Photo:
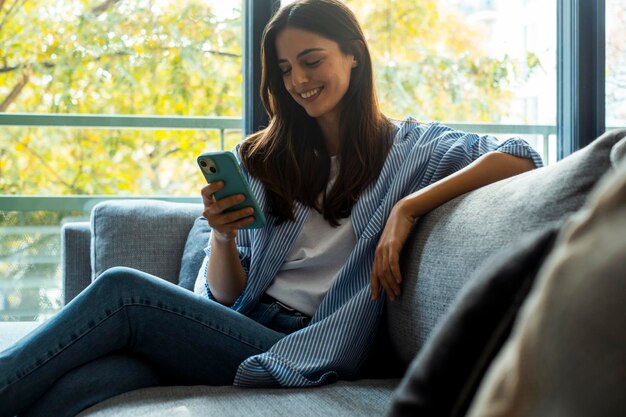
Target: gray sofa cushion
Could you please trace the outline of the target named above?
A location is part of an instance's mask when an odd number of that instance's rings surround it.
[[[535,170],[495,183],[454,199],[420,219],[405,247],[402,269],[404,279],[401,297],[388,305],[390,334],[396,351],[406,364],[412,359],[426,340],[461,288],[481,263],[488,257],[526,232],[538,229],[575,211],[583,204],[589,191],[597,181],[611,166],[609,155],[614,144],[626,134],[626,130],[607,133],[585,148],[551,166]]]
[[[389,417],[405,417],[418,415],[424,417],[460,416],[464,415],[489,365],[508,337],[520,307],[526,297],[545,258],[552,249],[560,224],[555,224],[525,236],[518,242],[492,256],[464,287],[429,339],[413,361],[395,394]]]
[[[195,219],[201,211],[201,206],[197,204],[175,203],[152,200],[120,201],[113,200],[96,205],[91,214],[91,226],[92,230],[91,253],[92,278],[96,278],[108,268],[116,266],[125,266],[138,269],[162,278],[174,283],[178,282],[181,259],[187,237]],[[159,224],[158,228],[153,226]]]
[[[621,160],[625,158],[626,154],[626,141],[624,140],[623,140],[619,142],[612,148],[610,156],[611,160],[611,161],[614,167],[617,167]]]
[[[133,417],[137,416],[164,417],[212,416],[219,417],[237,417],[251,415],[258,417],[290,416],[299,417],[323,416],[327,417],[362,416],[382,416],[389,406],[391,395],[399,380],[393,379],[384,380],[365,380],[353,382],[342,382],[314,388],[295,388],[263,389],[237,388],[232,386],[212,387],[205,386],[154,388],[143,389],[118,396],[97,405],[81,413],[79,417]]]

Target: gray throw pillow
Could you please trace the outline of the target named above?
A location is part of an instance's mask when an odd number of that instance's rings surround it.
[[[198,272],[205,257],[204,249],[207,245],[211,230],[205,217],[198,217],[195,221],[187,237],[181,261],[181,265],[178,282],[178,285],[189,290],[193,291]]]

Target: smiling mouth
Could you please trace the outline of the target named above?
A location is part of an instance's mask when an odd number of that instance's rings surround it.
[[[308,99],[317,95],[322,91],[322,88],[320,87],[307,91],[303,92],[304,93],[299,94],[301,98],[306,99]]]

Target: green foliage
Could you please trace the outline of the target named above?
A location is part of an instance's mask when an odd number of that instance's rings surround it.
[[[193,0],[68,0],[5,0],[0,13],[0,111],[52,113],[241,116],[242,100],[242,37],[241,2],[235,1],[231,14],[215,13],[219,1]],[[381,104],[386,114],[398,118],[410,115],[422,120],[475,121],[498,121],[506,112],[510,84],[527,76],[540,63],[532,53],[525,62],[516,62],[507,56],[494,58],[481,49],[485,36],[481,28],[468,24],[464,16],[447,9],[437,0],[378,2],[347,0],[347,4],[358,14],[371,46]],[[201,179],[192,161],[200,151],[219,148],[219,136],[217,131],[186,131],[14,128],[0,131],[0,194],[162,194],[189,195],[197,193]],[[240,132],[232,132],[227,136],[226,149],[241,139]]]
[[[61,251],[61,237],[57,227],[63,219],[81,214],[76,212],[52,212],[34,211],[32,212],[0,212],[0,224],[13,232],[1,234],[0,243],[0,321],[15,321],[45,319],[61,307],[61,291],[60,270],[57,259]],[[32,225],[38,225],[34,231]]]
[[[434,0],[379,2],[374,4],[365,0],[350,0],[346,2],[357,14],[366,33],[375,64],[377,84],[383,110],[388,114],[400,118],[411,115],[421,120],[434,120],[476,122],[497,122],[507,116],[506,110],[511,98],[510,86],[522,79],[526,79],[539,63],[538,61],[516,62],[509,57],[491,57],[483,48],[486,36],[482,28],[469,24],[465,16],[446,8],[445,3]]]
[[[226,17],[215,14],[216,1],[193,0],[189,1],[105,0],[99,3],[87,0],[64,1],[48,0],[36,1],[8,0],[0,10],[0,75],[0,111],[51,113],[240,116],[242,95],[242,37],[241,2],[233,2],[233,11]],[[22,128],[3,130],[0,134],[0,194],[163,194],[186,195],[196,194],[202,179],[193,163],[194,156],[203,151],[219,148],[219,131],[181,131]],[[242,138],[238,132],[227,134],[227,148]]]

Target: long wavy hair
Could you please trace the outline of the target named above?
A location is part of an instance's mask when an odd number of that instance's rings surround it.
[[[392,123],[380,111],[375,91],[371,58],[363,32],[353,12],[337,0],[300,0],[279,9],[264,30],[261,49],[262,63],[261,100],[269,116],[269,126],[245,139],[240,148],[240,156],[244,165],[252,175],[262,181],[265,186],[271,213],[279,223],[294,219],[294,202],[298,201],[319,211],[332,226],[338,225],[338,220],[349,216],[353,206],[365,188],[376,179],[383,165],[390,147]],[[337,43],[342,53],[353,55],[359,64],[352,70],[349,87],[341,102],[340,130],[339,171],[331,190],[326,190],[330,172],[330,160],[322,133],[315,119],[309,116],[300,105],[296,103],[285,88],[277,57],[276,36],[287,27],[312,32]]]

